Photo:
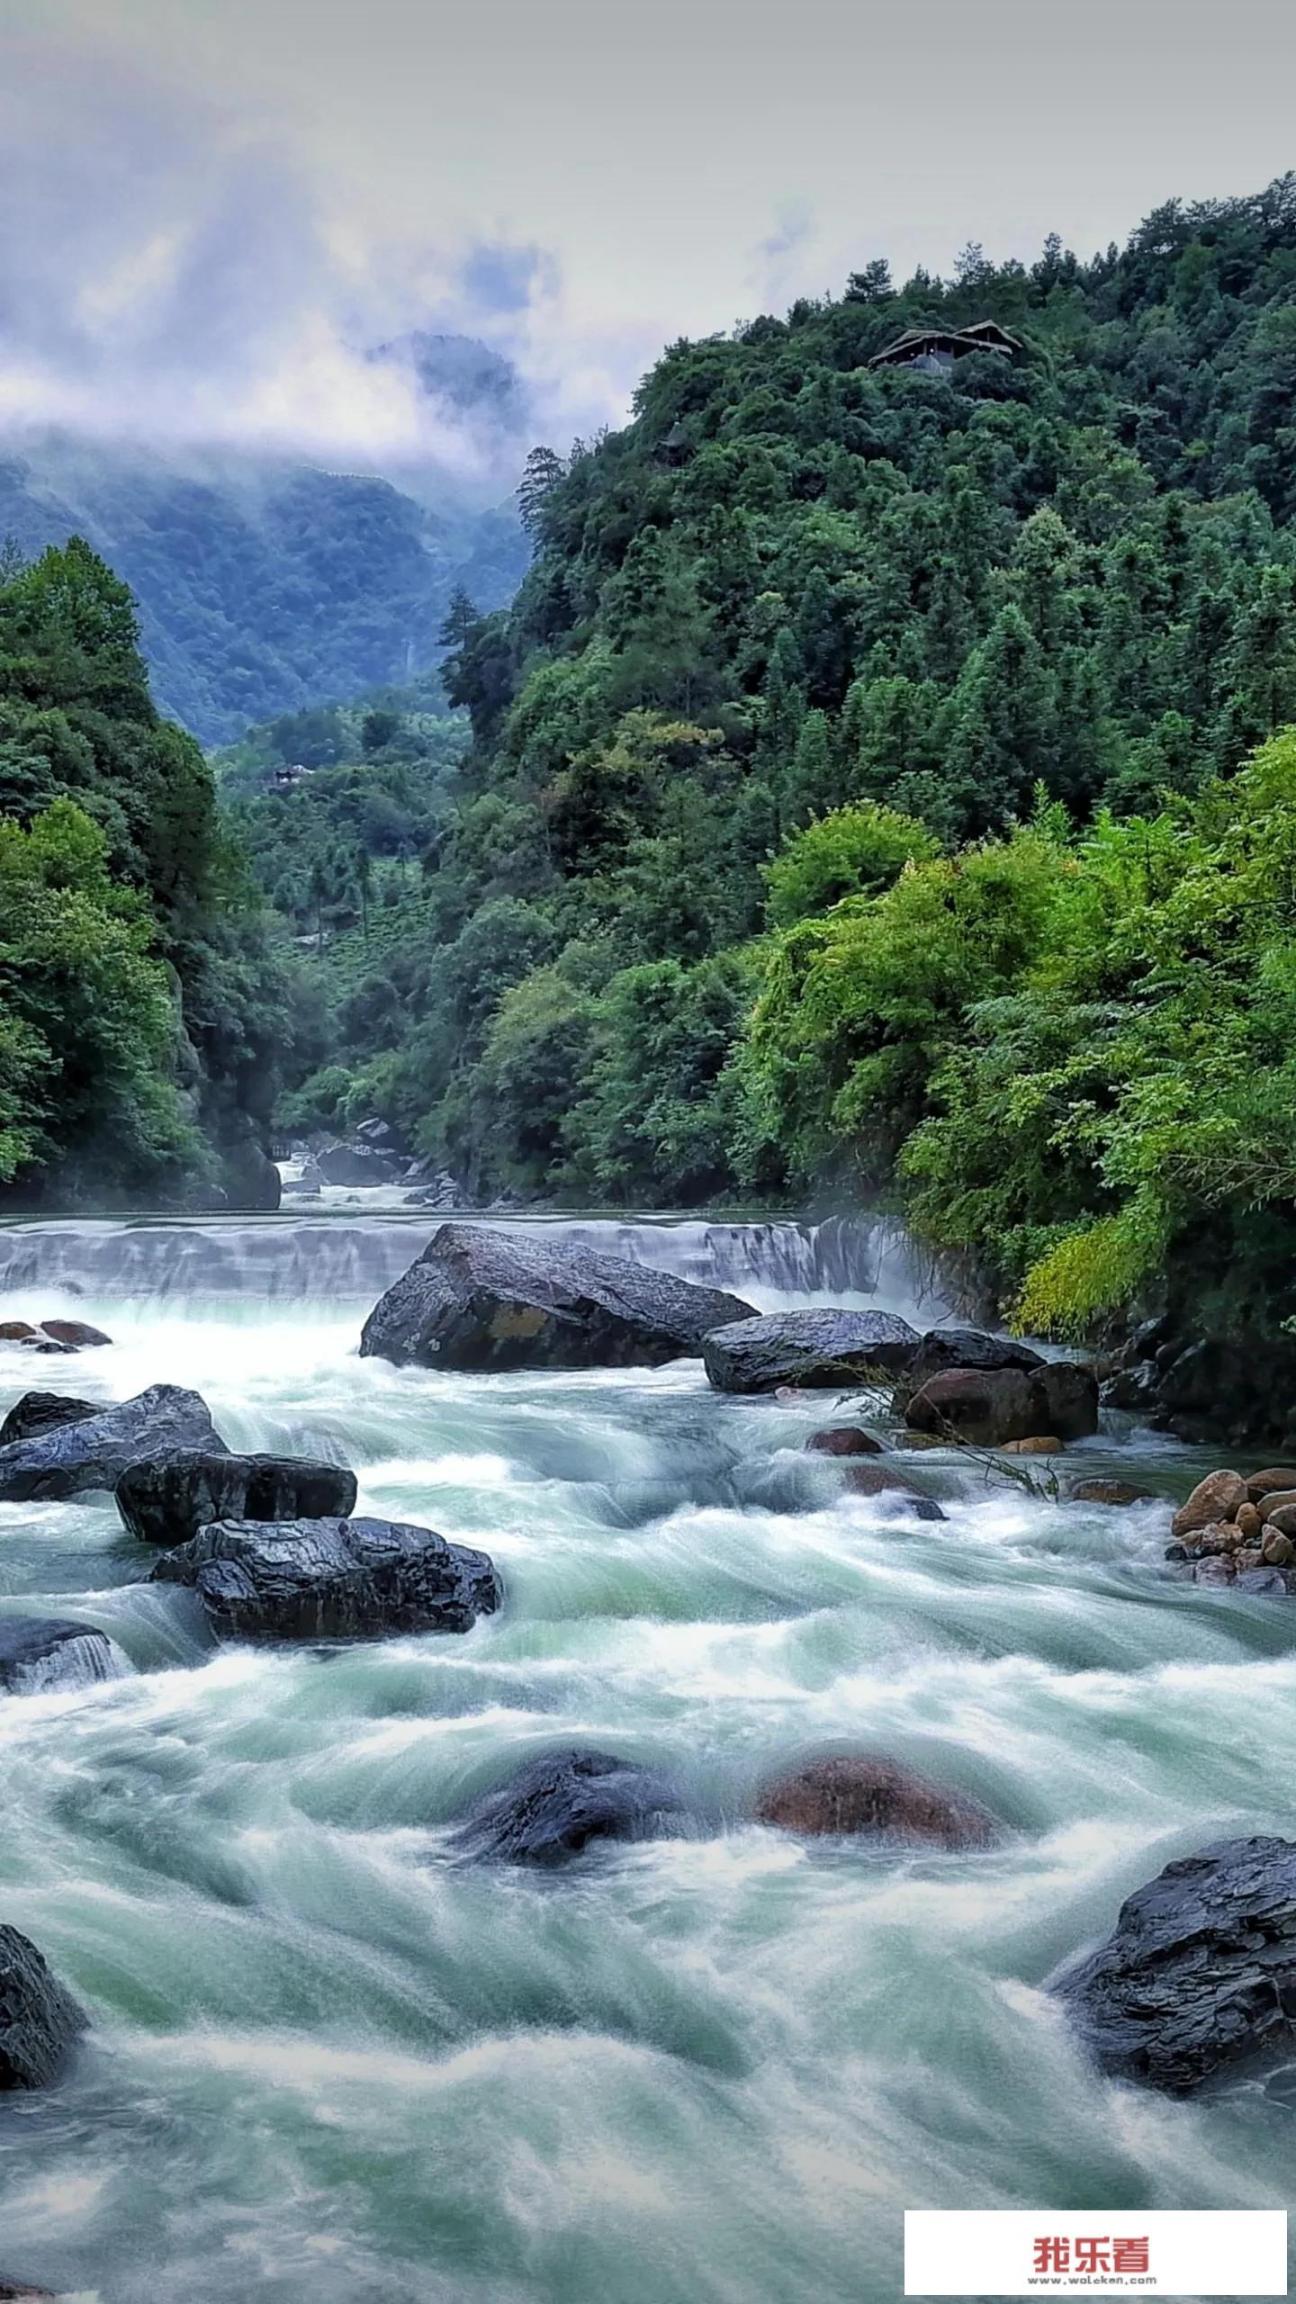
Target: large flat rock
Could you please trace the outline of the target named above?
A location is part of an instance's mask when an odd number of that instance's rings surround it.
[[[708,1331],[752,1316],[753,1307],[722,1291],[703,1288],[632,1260],[599,1254],[580,1246],[481,1225],[444,1223],[425,1251],[382,1298],[363,1326],[360,1354],[405,1363],[465,1371],[651,1365],[700,1352]]]
[[[147,1460],[129,1466],[116,1486],[116,1501],[125,1527],[140,1541],[174,1547],[190,1541],[204,1525],[224,1520],[280,1521],[350,1515],[356,1502],[357,1478],[348,1468],[318,1461],[263,1454],[242,1454],[187,1450],[157,1461]]]
[[[282,1522],[227,1521],[206,1526],[188,1543],[160,1557],[152,1578],[194,1586],[218,1637],[250,1640],[370,1639],[402,1633],[467,1631],[480,1616],[500,1606],[500,1587],[491,1561],[484,1553],[451,1543],[432,1530],[381,1520],[320,1517]]]
[[[1296,1844],[1273,1836],[1225,1840],[1170,1865],[1124,1903],[1109,1940],[1054,1985],[1101,2065],[1113,2074],[1178,2094],[1190,2093],[1230,2071],[1289,2057],[1296,2046]]]
[[[113,1489],[128,1466],[144,1458],[161,1458],[189,1448],[222,1454],[225,1445],[215,1430],[206,1404],[196,1392],[160,1383],[129,1400],[0,1447],[0,1501],[60,1500],[90,1490]]]
[[[709,1381],[719,1390],[737,1394],[765,1393],[786,1386],[824,1388],[864,1384],[903,1371],[920,1345],[919,1335],[906,1321],[888,1312],[809,1309],[736,1319],[711,1331],[704,1339],[703,1356]]]

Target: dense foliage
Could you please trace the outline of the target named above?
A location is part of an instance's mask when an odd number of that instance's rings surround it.
[[[434,512],[380,478],[226,459],[177,465],[142,453],[118,454],[54,440],[0,458],[0,539],[12,538],[30,557],[75,535],[87,538],[131,588],[137,600],[142,643],[160,707],[210,744],[238,738],[248,724],[311,705],[322,695],[352,696],[430,665],[438,653],[438,631],[456,584],[466,583],[490,606],[509,598],[525,566],[525,541],[510,510]]]
[[[257,1166],[256,1129],[271,1117],[279,1054],[291,1038],[283,975],[270,952],[263,916],[218,820],[211,774],[194,740],[160,718],[151,700],[129,593],[87,546],[76,540],[28,565],[13,561],[0,578],[0,1179],[12,1204],[161,1200],[221,1187],[222,1171],[240,1197],[240,1172]]]
[[[472,744],[438,832],[356,975],[354,1021],[300,1104],[339,1119],[376,1105],[480,1190],[508,1187],[657,1203],[840,1183],[901,1190],[923,1231],[1039,1319],[1072,1326],[1141,1288],[1168,1240],[1204,1218],[1227,1240],[1262,1199],[1253,1160],[1223,1161],[1221,1041],[1192,1026],[1192,998],[1223,1000],[1246,1050],[1250,1096],[1283,1098],[1266,1058],[1281,1003],[1281,920],[1271,907],[1247,918],[1265,953],[1214,986],[1217,956],[1171,933],[1196,908],[1204,935],[1213,877],[1240,841],[1280,846],[1286,799],[1255,800],[1282,749],[1238,776],[1252,750],[1296,717],[1296,178],[1250,200],[1158,210],[1120,251],[1084,264],[1051,240],[1035,266],[992,265],[970,247],[949,284],[919,275],[896,293],[880,260],[855,273],[844,296],[668,351],[642,387],[629,429],[561,457],[537,450],[520,496],[536,557],[511,610],[482,616],[461,596],[447,619],[446,693],[471,718]],[[1012,332],[1015,352],[975,351],[940,372],[870,363],[908,327],[988,320]]]

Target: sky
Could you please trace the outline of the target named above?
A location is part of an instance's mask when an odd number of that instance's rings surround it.
[[[523,431],[556,444],[624,418],[635,384],[663,344],[833,291],[871,255],[947,273],[965,241],[1029,260],[1053,229],[1083,257],[1125,235],[1161,200],[1247,193],[1296,164],[1296,8],[1275,0],[932,0],[388,0],[0,0],[0,430],[54,424],[75,436],[163,447],[274,450],[350,468],[391,469],[424,457],[488,487],[518,458],[516,429],[428,399],[406,362],[369,356],[417,329],[478,336],[516,364],[525,383]]]

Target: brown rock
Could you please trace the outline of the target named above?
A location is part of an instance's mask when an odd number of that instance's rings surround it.
[[[24,1341],[35,1337],[37,1332],[31,1324],[22,1320],[14,1319],[0,1322],[0,1341]]]
[[[87,1323],[57,1318],[41,1321],[42,1333],[57,1344],[73,1350],[111,1345],[112,1338]]]
[[[931,1521],[944,1520],[946,1516],[937,1502],[919,1489],[901,1473],[873,1464],[854,1463],[847,1468],[846,1486],[852,1493],[870,1496],[892,1493],[905,1497],[917,1517]]]
[[[1174,1516],[1171,1532],[1177,1537],[1183,1537],[1212,1523],[1229,1519],[1247,1498],[1246,1482],[1234,1470],[1222,1469],[1207,1475],[1196,1487]]]
[[[1007,1368],[988,1370],[950,1369],[931,1377],[911,1399],[907,1413],[910,1426],[942,1438],[981,1446],[998,1446],[1011,1439],[1027,1437],[1046,1428],[1043,1399],[1034,1381],[1035,1371]]]
[[[1254,1503],[1248,1501],[1240,1506],[1235,1515],[1235,1523],[1245,1544],[1254,1544],[1258,1540],[1263,1523],[1262,1513]]]
[[[1043,1455],[1063,1452],[1063,1442],[1053,1435],[1032,1435],[1003,1443],[1001,1452],[1016,1455]]]
[[[1263,1545],[1263,1560],[1266,1566],[1283,1567],[1289,1565],[1296,1553],[1296,1549],[1290,1536],[1281,1532],[1269,1532]]]
[[[1262,1521],[1273,1521],[1275,1528],[1280,1528],[1291,1535],[1288,1515],[1296,1517],[1296,1488],[1276,1488],[1272,1495],[1268,1495],[1256,1508]]]
[[[1204,1529],[1191,1533],[1186,1540],[1191,1548],[1202,1555],[1215,1555],[1232,1552],[1238,1548],[1241,1540],[1234,1524],[1225,1522],[1213,1522]]]
[[[896,1437],[895,1445],[897,1448],[915,1452],[942,1448],[946,1443],[939,1434],[909,1430],[905,1430]]]
[[[861,1428],[842,1425],[823,1429],[812,1434],[806,1444],[808,1451],[833,1457],[870,1456],[886,1453],[881,1443]]]
[[[1097,1477],[1074,1482],[1069,1489],[1070,1500],[1083,1503],[1090,1503],[1120,1508],[1127,1508],[1146,1501],[1156,1501],[1153,1492],[1128,1482],[1113,1478]]]
[[[999,1835],[995,1820],[974,1801],[952,1793],[900,1765],[876,1756],[862,1754],[821,1759],[774,1779],[763,1788],[755,1805],[758,1820],[769,1826],[806,1835],[871,1834],[892,1836],[953,1849],[985,1846]]]
[[[1235,1569],[1239,1575],[1261,1568],[1264,1564],[1264,1556],[1261,1548],[1248,1546],[1240,1549],[1233,1555]]]
[[[1279,1466],[1265,1468],[1248,1476],[1246,1481],[1249,1498],[1258,1504],[1269,1495],[1285,1489],[1296,1493],[1296,1467]]]

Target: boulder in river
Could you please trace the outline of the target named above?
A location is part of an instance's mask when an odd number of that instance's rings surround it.
[[[85,2028],[87,2020],[75,2001],[54,1976],[36,1947],[14,1928],[0,1924],[0,2091],[43,2089],[58,2079],[77,2037]]]
[[[960,1849],[988,1846],[999,1834],[995,1819],[976,1802],[947,1790],[906,1767],[872,1754],[828,1756],[778,1776],[764,1786],[756,1802],[758,1821],[781,1830],[812,1836],[870,1834]]]
[[[426,1250],[383,1297],[364,1324],[361,1355],[460,1371],[652,1365],[699,1352],[708,1330],[750,1317],[752,1308],[733,1296],[690,1283],[654,1268],[572,1244],[484,1225],[449,1223],[440,1226]]]
[[[1286,1466],[1267,1467],[1245,1476],[1248,1499],[1258,1505],[1284,1491],[1296,1492],[1296,1467]]]
[[[35,2300],[35,2304],[39,2304],[39,2300],[47,2300],[47,2304],[58,2304],[56,2293],[47,2289],[11,2281],[0,2278],[0,2304],[21,2304],[21,2300]]]
[[[87,1490],[113,1489],[128,1466],[146,1457],[162,1457],[190,1448],[219,1454],[225,1447],[214,1428],[208,1408],[198,1393],[166,1384],[153,1386],[127,1401],[0,1447],[0,1499],[21,1501],[63,1499]]]
[[[60,1394],[32,1391],[23,1395],[0,1425],[0,1448],[103,1413],[103,1405]]]
[[[218,1638],[257,1640],[371,1639],[405,1633],[467,1631],[481,1614],[491,1613],[500,1605],[500,1588],[492,1562],[484,1553],[451,1543],[430,1529],[369,1518],[321,1517],[278,1522],[222,1521],[203,1527],[190,1542],[161,1556],[152,1578],[194,1586]]]
[[[73,1351],[109,1346],[114,1340],[104,1332],[87,1323],[63,1318],[52,1318],[40,1322],[41,1332],[57,1344]]]
[[[597,1840],[633,1841],[659,1837],[678,1829],[685,1805],[677,1788],[665,1775],[600,1750],[564,1749],[528,1761],[479,1801],[455,1834],[455,1846],[477,1857],[544,1866],[559,1865]]]
[[[817,1389],[868,1384],[904,1370],[919,1344],[917,1332],[904,1320],[888,1312],[807,1309],[747,1317],[737,1312],[705,1337],[702,1348],[708,1379],[716,1389],[733,1394],[771,1393],[783,1386]]]
[[[349,1516],[356,1502],[357,1478],[349,1468],[323,1462],[261,1454],[241,1454],[186,1450],[160,1460],[148,1459],[128,1466],[117,1484],[116,1498],[122,1521],[130,1533],[144,1542],[175,1547],[191,1540],[203,1526],[220,1520],[280,1521]]]
[[[894,1399],[895,1413],[903,1416],[910,1398],[932,1377],[952,1369],[991,1371],[1008,1368],[1028,1370],[1043,1366],[1042,1355],[1016,1340],[965,1327],[951,1326],[929,1330],[922,1336]]]
[[[109,1636],[95,1628],[62,1619],[0,1615],[0,1692],[7,1694],[35,1694],[87,1686],[122,1677],[130,1668]]]
[[[340,1187],[362,1187],[379,1185],[395,1181],[402,1175],[409,1162],[398,1153],[373,1143],[337,1143],[318,1151],[314,1156],[318,1176],[326,1183]]]
[[[0,1342],[27,1342],[36,1338],[37,1331],[32,1323],[19,1319],[0,1321]]]
[[[1112,1935],[1097,1951],[1062,1975],[1054,1985],[1103,2069],[1178,2095],[1191,2093],[1218,2076],[1289,2056],[1296,2045],[1296,1842],[1270,1836],[1225,1840],[1169,1865],[1123,1904]]]
[[[876,1456],[885,1452],[882,1443],[858,1426],[839,1425],[825,1428],[812,1434],[805,1444],[808,1452],[833,1457]]]
[[[1063,1441],[1085,1436],[1097,1430],[1098,1391],[1092,1371],[1075,1363],[1041,1363],[1037,1368],[949,1369],[930,1378],[908,1401],[904,1411],[912,1427],[970,1445],[992,1447],[1045,1435]]]

